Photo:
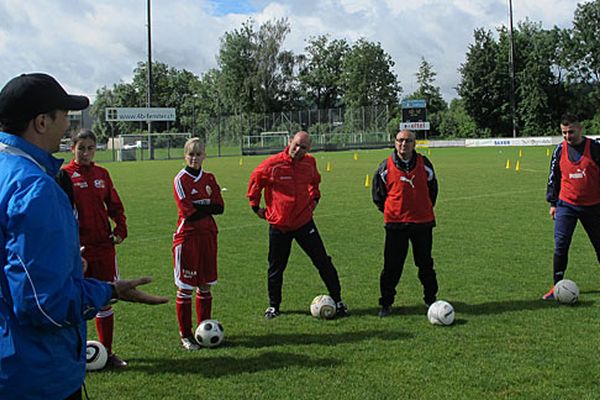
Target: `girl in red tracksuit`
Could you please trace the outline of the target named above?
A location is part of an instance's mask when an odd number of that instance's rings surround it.
[[[65,173],[72,183],[74,206],[79,224],[80,236],[80,243],[84,248],[83,256],[87,262],[86,277],[92,277],[103,281],[112,282],[119,279],[119,274],[115,250],[115,244],[120,244],[127,236],[127,228],[123,205],[114,187],[108,171],[100,166],[95,165],[93,161],[96,149],[96,136],[89,130],[83,130],[72,137],[72,151],[75,158],[61,170],[63,181]],[[113,310],[111,306],[107,306],[98,313],[95,320],[99,339],[107,349],[109,355],[108,364],[117,367],[125,367],[128,363],[112,352],[114,321]],[[110,219],[114,224],[114,229],[111,225]]]
[[[196,289],[196,315],[198,323],[211,318],[212,296],[210,288],[217,280],[217,227],[212,215],[223,214],[224,205],[220,189],[213,174],[202,169],[202,163],[206,156],[204,144],[197,138],[192,138],[187,141],[184,147],[184,152],[186,167],[175,176],[173,184],[175,201],[178,209],[178,222],[173,242],[174,277],[177,288],[176,311],[178,320],[181,343],[184,348],[189,351],[200,349],[192,333],[192,298],[194,289]]]

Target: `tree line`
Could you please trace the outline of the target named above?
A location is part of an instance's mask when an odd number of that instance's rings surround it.
[[[303,54],[295,54],[282,46],[291,29],[290,22],[286,18],[270,20],[258,26],[250,19],[240,27],[223,35],[217,57],[217,66],[198,76],[184,69],[179,70],[160,62],[153,62],[153,106],[177,108],[177,120],[173,123],[153,123],[153,131],[184,131],[193,132],[208,120],[216,118],[309,109],[323,110],[341,108],[348,112],[362,107],[385,106],[389,115],[388,131],[395,132],[401,119],[400,99],[425,99],[431,128],[430,135],[442,138],[463,137],[493,137],[512,136],[511,101],[509,63],[510,36],[507,27],[500,27],[495,31],[479,28],[474,30],[473,40],[458,71],[460,78],[456,91],[459,97],[447,104],[435,83],[436,73],[433,65],[423,57],[416,73],[417,89],[412,93],[405,93],[394,71],[394,59],[377,43],[362,38],[353,43],[325,35],[308,38]],[[577,4],[572,27],[544,29],[541,24],[527,19],[518,23],[513,32],[515,73],[516,125],[519,136],[556,135],[559,116],[567,111],[578,114],[588,130],[600,133],[600,0]],[[96,132],[102,137],[110,136],[111,128],[104,120],[104,108],[109,107],[142,107],[146,106],[147,63],[139,61],[131,83],[119,83],[98,90],[91,111]],[[120,122],[112,126],[114,134],[140,132],[141,124]],[[331,130],[349,130],[347,126],[329,126]]]

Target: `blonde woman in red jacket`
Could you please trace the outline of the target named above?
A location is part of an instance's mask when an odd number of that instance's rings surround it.
[[[206,155],[205,145],[197,138],[191,138],[184,144],[184,158],[186,166],[174,177],[173,190],[178,212],[177,228],[173,238],[174,278],[177,289],[176,308],[181,344],[185,350],[192,351],[201,348],[194,338],[192,327],[192,302],[195,289],[195,310],[198,324],[203,321],[212,317],[212,298],[211,287],[217,283],[217,272],[218,229],[213,216],[224,213],[224,204],[220,188],[213,174],[203,169],[202,165]]]
[[[82,130],[72,137],[72,151],[75,157],[70,163],[63,167],[62,174],[67,174],[72,183],[74,199],[74,206],[79,225],[80,243],[85,249],[83,255],[87,262],[87,268],[85,276],[108,282],[113,282],[119,279],[119,272],[116,258],[115,245],[121,243],[127,236],[127,228],[123,205],[115,189],[108,171],[93,162],[96,150],[96,137],[91,130]],[[96,327],[99,339],[107,349],[109,355],[108,364],[118,368],[126,367],[127,363],[115,354],[112,350],[114,326],[114,315],[112,307],[108,305],[101,310],[95,317]]]

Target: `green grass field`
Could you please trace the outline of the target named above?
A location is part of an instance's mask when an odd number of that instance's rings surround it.
[[[264,157],[237,157],[209,158],[204,163],[224,188],[225,214],[216,218],[219,228],[219,283],[214,289],[213,316],[225,325],[226,339],[221,347],[188,353],[179,348],[170,245],[177,218],[172,192],[172,178],[183,165],[181,160],[103,164],[109,169],[126,208],[131,236],[117,249],[122,279],[150,274],[156,281],[145,289],[172,298],[170,304],[156,307],[116,303],[115,351],[130,362],[129,368],[88,374],[86,385],[91,399],[181,399],[185,398],[266,399],[597,399],[598,379],[600,272],[591,246],[580,226],[574,238],[567,276],[578,283],[581,293],[579,305],[571,307],[539,300],[551,284],[552,234],[553,226],[544,197],[549,159],[544,148],[523,148],[519,173],[514,170],[519,148],[432,149],[430,156],[438,175],[440,190],[436,210],[438,226],[434,231],[434,256],[440,284],[439,297],[455,305],[457,321],[450,327],[434,327],[428,322],[414,265],[409,256],[391,317],[377,318],[378,278],[381,269],[384,231],[382,217],[370,200],[370,189],[364,187],[366,174],[371,175],[391,150],[361,151],[356,162],[352,152],[315,153],[322,176],[322,198],[314,217],[340,275],[344,299],[350,307],[351,317],[332,321],[316,320],[309,315],[310,300],[326,290],[308,259],[295,244],[285,277],[282,316],[269,322],[261,316],[267,304],[266,286],[267,224],[252,214],[245,197],[249,173]],[[327,161],[331,163],[332,172],[325,172]],[[96,337],[90,322],[90,337]],[[504,168],[509,158],[512,169]]]

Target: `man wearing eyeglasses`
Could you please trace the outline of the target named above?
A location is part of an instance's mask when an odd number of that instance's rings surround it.
[[[396,135],[394,152],[380,164],[373,178],[372,195],[373,202],[384,215],[385,230],[384,265],[380,276],[380,280],[379,317],[389,316],[396,293],[396,287],[400,280],[408,250],[409,241],[412,245],[414,261],[418,269],[418,278],[423,286],[424,302],[428,306],[437,300],[438,285],[432,254],[432,234],[435,223],[434,207],[438,192],[438,185],[433,166],[429,159],[415,151],[416,134],[412,131],[402,130]]]
[[[553,278],[554,284],[563,279],[568,263],[568,253],[573,234],[579,219],[596,252],[597,259],[600,263],[600,144],[596,141],[583,136],[583,129],[576,115],[566,114],[561,117],[560,128],[564,140],[557,146],[551,159],[546,198],[550,205],[549,214],[555,222],[554,235],[555,246],[553,260]],[[554,286],[542,297],[545,301],[554,299]]]

